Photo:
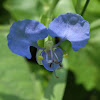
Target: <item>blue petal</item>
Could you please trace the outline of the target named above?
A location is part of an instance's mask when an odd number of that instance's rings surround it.
[[[90,38],[89,34],[90,30],[90,26],[88,22],[85,20],[84,20],[82,16],[74,13],[66,13],[68,14],[64,14],[60,15],[52,21],[49,25],[49,35],[53,37],[60,37],[61,39],[68,40],[71,42],[73,50],[77,51],[78,50],[81,48],[83,48],[87,43],[89,38]]]
[[[12,52],[21,56],[27,57],[29,60],[31,57],[30,50],[30,46],[34,46],[37,47],[37,43],[36,43],[38,40],[46,38],[48,35],[47,28],[41,23],[40,22],[28,19],[25,19],[21,21],[17,21],[13,23],[10,29],[10,32],[7,37],[8,42],[8,46],[9,48]]]
[[[46,58],[47,52],[46,54],[44,50],[42,53],[43,59],[42,61],[43,65],[44,66],[46,70],[53,71],[57,69],[58,67],[59,69],[59,64],[62,64],[61,63],[62,63],[63,53],[60,48],[56,48],[58,49],[55,49],[55,51],[53,51],[53,59],[51,57],[50,50],[48,53],[48,59]],[[54,63],[53,64],[50,68],[50,63],[47,63],[53,60],[57,58],[56,57],[57,55],[58,62],[60,62],[60,63],[58,64]],[[56,56],[55,57],[54,52],[56,54]]]

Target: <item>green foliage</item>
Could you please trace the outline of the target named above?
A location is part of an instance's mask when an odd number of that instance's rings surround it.
[[[99,85],[100,79],[99,75],[100,71],[99,72],[100,68],[100,55],[99,57],[100,53],[100,19],[98,19],[94,21],[90,24],[90,38],[88,44],[83,48],[76,52],[74,51],[70,48],[71,44],[67,41],[63,42],[63,44],[61,44],[61,47],[68,52],[69,58],[68,60],[69,70],[73,71],[76,78],[76,83],[78,84],[82,84],[87,90],[91,90],[95,88],[98,90],[100,90],[100,86]],[[88,8],[86,12],[85,13],[84,17],[86,17],[87,12],[91,10],[92,9],[89,5]],[[94,6],[92,2],[90,0],[90,5]],[[100,1],[95,1],[95,4],[100,5],[98,4],[96,3]],[[99,16],[99,10],[96,11]],[[89,14],[88,14],[89,16],[87,17],[89,17],[88,20],[91,20],[89,19],[90,17],[91,18]],[[77,4],[75,1],[74,4]],[[94,10],[94,12],[92,14],[96,12]],[[85,0],[84,3],[82,4],[85,4]]]
[[[84,15],[84,18],[90,22],[90,23],[94,21],[99,18],[100,18],[100,0],[90,0],[89,4]],[[86,1],[87,0],[81,0],[81,10],[82,10],[84,5]]]
[[[29,19],[39,20],[39,17],[42,12],[43,14],[43,7],[42,3],[38,0],[8,0],[4,3],[4,7],[11,13],[12,17],[14,17],[16,20]]]
[[[63,14],[70,12],[74,13],[75,11],[74,7],[73,6],[72,0],[60,0],[56,6],[55,11],[54,9],[54,14],[56,18],[58,15]]]
[[[92,88],[97,88],[97,81],[100,80],[100,77],[98,77],[100,72],[99,69],[100,71],[100,61],[99,63],[100,55],[99,57],[100,53],[100,20],[98,20],[96,21],[92,23],[91,23],[90,27],[91,25],[90,39],[88,43],[84,49],[83,48],[77,52],[75,52],[72,50],[70,51],[69,56],[69,64],[70,68],[69,66],[70,70],[72,70],[73,71],[76,77],[76,82],[79,84],[83,84],[86,89],[89,90],[94,89]],[[100,89],[99,85],[98,84],[98,89]]]
[[[9,27],[10,26],[4,26],[2,27],[1,25],[0,30],[0,48],[1,46],[0,51],[0,100],[1,100],[2,97],[2,100],[35,100],[33,99],[38,100],[41,98],[38,95],[42,96],[41,95],[41,91],[42,91],[41,87],[40,83],[41,85],[40,80],[39,82],[36,78],[36,75],[34,73],[30,73],[29,68],[29,66],[25,59],[25,58],[19,56],[14,54],[8,49],[6,37],[8,33]],[[33,67],[37,65],[33,64]],[[9,98],[9,99],[6,98],[10,97]],[[5,98],[7,99],[4,99]]]
[[[40,100],[62,100],[65,88],[66,84],[66,81],[67,77],[66,79],[67,75],[67,60],[65,57],[63,60],[63,69],[59,69],[55,72],[58,72],[56,73],[59,78],[55,79],[55,77],[53,74],[52,77],[48,85],[48,86],[45,91],[42,99]]]
[[[6,36],[8,35],[9,29],[11,25],[0,26],[0,100],[62,100],[64,93],[66,84],[67,74],[68,69],[74,73],[75,80],[76,84],[81,84],[88,91],[95,89],[99,91],[100,91],[100,74],[99,76],[100,70],[100,18],[100,0],[90,0],[90,2],[83,17],[85,19],[90,22],[90,37],[89,41],[85,47],[76,52],[72,50],[71,45],[68,41],[63,42],[61,45],[62,49],[66,50],[69,56],[68,61],[65,58],[63,61],[63,69],[60,69],[56,70],[56,74],[60,77],[57,80],[52,74],[51,76],[51,72],[46,71],[43,67],[35,63],[30,63],[24,58],[14,54],[8,49]],[[78,2],[79,0],[5,0],[4,4],[3,5],[6,10],[10,13],[12,17],[6,17],[9,19],[1,18],[0,16],[0,21],[3,19],[4,23],[8,23],[10,20],[15,19],[15,20],[30,19],[39,20],[41,15],[42,16],[40,21],[48,27],[48,25],[52,19],[52,18],[56,17],[61,14],[64,14],[68,12],[74,12],[81,13],[81,12],[86,1],[87,0],[80,0],[80,3]],[[37,41],[39,45],[43,46],[44,40]],[[74,92],[70,92],[73,96],[75,91],[82,93],[84,93],[76,89]],[[72,87],[69,89],[73,89],[73,86],[69,86]],[[91,99],[94,100],[98,100],[96,99]]]

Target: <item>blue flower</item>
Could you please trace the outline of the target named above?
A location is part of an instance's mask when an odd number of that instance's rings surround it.
[[[38,40],[46,38],[48,36],[48,32],[46,27],[41,23],[40,22],[28,19],[25,19],[21,21],[17,21],[13,23],[10,29],[10,32],[7,37],[8,42],[8,46],[9,48],[12,52],[21,56],[28,57],[26,58],[31,59],[30,46],[33,46],[39,48],[37,44],[37,42]]]
[[[49,35],[53,37],[59,37],[63,40],[68,40],[72,43],[71,44],[74,51],[80,50],[79,49],[84,47],[87,43],[90,37],[89,35],[90,27],[89,23],[85,20],[84,20],[82,16],[74,13],[66,13],[68,14],[64,14],[60,15],[52,21],[49,25],[49,30],[48,28],[49,32]]]
[[[90,28],[89,24],[85,19],[84,21],[83,17],[77,14],[73,13],[66,13],[68,14],[64,14],[60,15],[56,18],[49,24],[49,28],[48,29],[41,23],[40,22],[28,19],[25,19],[21,21],[17,21],[13,23],[10,29],[10,32],[7,37],[8,42],[8,46],[9,48],[12,52],[21,56],[28,57],[26,58],[31,59],[30,46],[33,46],[39,49],[41,49],[41,52],[39,56],[40,58],[38,59],[42,60],[42,63],[45,68],[50,71],[53,71],[62,66],[63,52],[63,50],[57,47],[61,42],[65,40],[69,40],[71,43],[73,50],[75,51],[79,50],[79,49],[84,47],[87,43],[90,37],[89,34]],[[37,42],[38,40],[46,38],[49,34],[52,37],[60,37],[61,39],[61,41],[57,44],[53,46],[52,41],[47,41],[45,44],[47,45],[43,48],[38,46]]]

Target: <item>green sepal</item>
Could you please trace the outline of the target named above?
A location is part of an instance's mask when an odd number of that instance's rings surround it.
[[[41,54],[43,50],[42,49],[38,49],[40,50],[37,50],[36,57],[37,62],[39,65],[43,65],[42,62],[42,60],[39,60],[38,57],[43,55]]]

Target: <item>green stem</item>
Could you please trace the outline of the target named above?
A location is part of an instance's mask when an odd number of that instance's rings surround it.
[[[81,16],[83,16],[85,12],[90,0],[87,0],[83,9],[81,13]]]
[[[52,15],[53,11],[55,8],[59,0],[54,0],[50,9],[47,14],[47,16],[50,16]],[[49,40],[54,42],[52,37],[50,36],[48,36],[48,37],[44,39],[44,43],[45,42]],[[45,24],[48,29],[48,25],[50,21],[51,23],[52,18],[50,18],[48,17],[46,23]]]
[[[77,0],[76,7],[75,6],[76,12],[76,13],[80,13],[80,12],[81,0]]]
[[[54,9],[56,6],[59,0],[54,0],[50,8],[41,18],[40,22],[42,23],[48,28],[49,23],[52,21],[52,14],[54,10]],[[44,43],[49,40],[54,42],[54,39],[50,36],[48,36],[48,37],[44,39]]]
[[[51,12],[49,14],[51,15],[53,12],[56,6],[59,1],[60,0],[54,0],[52,4],[49,12]]]

